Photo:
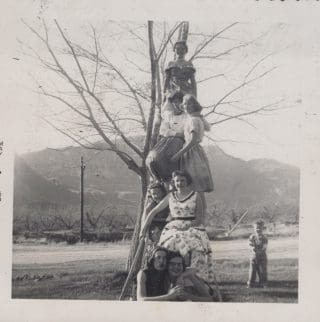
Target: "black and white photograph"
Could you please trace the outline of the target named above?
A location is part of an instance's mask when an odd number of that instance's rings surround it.
[[[312,207],[304,202],[309,177],[317,175],[318,141],[313,133],[320,118],[312,104],[317,95],[309,83],[318,78],[319,66],[320,27],[315,28],[316,15],[310,15],[310,24],[297,19],[295,15],[262,18],[215,11],[204,16],[178,14],[178,4],[167,8],[169,15],[137,14],[137,7],[132,6],[132,15],[108,12],[108,6],[97,0],[103,11],[84,1],[62,3],[46,0],[23,0],[15,15],[6,19],[6,25],[15,29],[3,39],[9,51],[1,50],[1,66],[6,76],[1,82],[5,94],[1,99],[1,116],[5,134],[1,139],[0,159],[10,153],[11,184],[0,190],[1,204],[11,191],[12,202],[6,213],[10,272],[5,272],[11,303],[56,303],[61,300],[85,306],[97,301],[106,308],[114,302],[136,304],[141,309],[142,303],[183,302],[192,309],[192,302],[206,302],[206,310],[218,310],[221,304],[249,304],[261,309],[261,304],[292,304],[295,309],[307,301],[301,279],[306,262],[300,255],[308,233],[302,223]],[[1,164],[1,177],[8,178],[9,174]]]

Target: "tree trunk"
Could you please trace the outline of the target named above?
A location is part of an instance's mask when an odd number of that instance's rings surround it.
[[[147,126],[146,136],[144,144],[142,165],[140,169],[141,193],[139,209],[133,234],[131,247],[127,263],[127,270],[129,270],[133,261],[135,255],[139,244],[139,237],[141,225],[142,216],[144,208],[145,198],[147,190],[148,179],[148,175],[145,163],[146,158],[151,148],[152,144],[151,140],[152,138],[153,127],[155,112],[157,95],[156,88],[156,83],[157,79],[156,75],[157,69],[157,62],[155,59],[155,49],[153,37],[153,21],[148,21],[148,31],[149,53],[151,73],[151,91],[150,95],[151,99],[150,110],[148,119]]]
[[[141,186],[141,194],[139,208],[138,212],[135,226],[133,234],[132,241],[128,258],[127,263],[127,270],[129,271],[130,268],[137,250],[139,242],[139,237],[141,226],[142,215],[144,210],[145,199],[147,190],[147,170],[145,167],[141,169],[142,174],[140,178]]]
[[[151,149],[157,142],[157,140],[159,133],[161,122],[161,114],[162,94],[161,80],[160,75],[159,62],[158,59],[155,63],[155,69],[156,89],[156,96],[155,113],[153,126],[153,130],[151,140]]]

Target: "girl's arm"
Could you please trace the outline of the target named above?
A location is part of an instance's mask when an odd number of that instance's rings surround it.
[[[179,286],[176,287],[170,290],[167,294],[159,296],[148,297],[147,295],[146,288],[146,277],[144,272],[140,270],[137,276],[137,300],[140,301],[168,301],[173,300],[175,299],[183,294],[183,289]]]
[[[192,89],[193,94],[196,98],[197,96],[197,86],[194,73],[193,73],[191,77],[190,78]]]
[[[145,220],[142,226],[140,235],[143,236],[145,235],[149,226],[156,214],[157,214],[166,208],[169,204],[169,195],[167,195],[156,207],[152,209],[148,215],[147,215]]]
[[[180,150],[172,156],[171,161],[178,161],[182,155],[192,148],[193,146],[197,144],[197,136],[195,132],[192,132],[192,136],[190,141]]]
[[[161,116],[163,120],[167,121],[171,120],[170,119],[174,114],[175,108],[173,104],[169,100],[165,100],[167,101],[162,105],[161,110]]]
[[[254,249],[256,247],[254,237],[252,234],[249,238],[249,246],[253,247]]]
[[[137,301],[142,300],[147,296],[146,289],[146,277],[144,272],[143,271],[139,271],[137,275]]]
[[[203,115],[201,115],[201,119],[203,123],[204,127],[205,132],[206,131],[210,131],[211,128],[211,124],[205,119]]]
[[[151,208],[152,204],[152,202],[150,197],[147,197],[145,201],[144,210],[142,217],[142,221],[143,223],[146,219],[148,214],[153,208]]]
[[[184,296],[186,300],[197,301],[209,302],[213,301],[213,297],[210,293],[210,287],[200,278],[196,275],[192,269],[189,270],[191,271],[187,270],[178,278],[184,278],[189,280],[192,284],[197,293],[197,295],[189,293],[187,288],[185,292]]]
[[[166,95],[165,94],[168,88],[169,88],[170,76],[170,71],[166,71],[165,73],[164,86],[163,85],[164,100],[166,99]]]
[[[210,292],[209,286],[201,279],[195,274],[190,274],[189,277],[190,280],[197,291],[199,295],[199,296],[206,297],[211,297]]]
[[[203,200],[204,196],[201,196],[200,193],[197,193],[196,203],[195,214],[195,220],[192,221],[192,226],[195,227],[200,226],[202,223],[203,225],[204,211]]]

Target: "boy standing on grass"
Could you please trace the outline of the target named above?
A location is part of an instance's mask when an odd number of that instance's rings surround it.
[[[248,288],[254,287],[256,279],[256,275],[258,274],[259,280],[259,287],[267,287],[267,259],[266,250],[268,242],[267,237],[263,234],[264,224],[262,221],[257,221],[254,225],[254,231],[256,232],[249,237],[249,244],[252,250],[250,261],[249,279],[247,285]]]

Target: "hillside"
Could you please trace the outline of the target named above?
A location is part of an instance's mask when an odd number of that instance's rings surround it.
[[[67,189],[64,185],[60,185],[56,182],[48,180],[31,167],[20,157],[16,155],[15,159],[14,172],[14,205],[23,204],[39,204],[43,205],[48,204],[61,204],[59,205],[73,204],[78,202],[79,196]]]
[[[299,203],[299,169],[296,167],[278,162],[278,161],[266,159],[261,159],[246,161],[236,158],[226,154],[219,148],[210,147],[207,152],[215,183],[215,191],[211,196],[217,200],[222,200],[231,207],[248,207],[253,204],[271,200],[275,202],[281,198],[285,201]]]
[[[86,203],[95,202],[99,200],[107,200],[114,204],[120,204],[128,206],[131,213],[135,213],[139,198],[139,181],[136,175],[121,162],[115,154],[109,151],[98,152],[77,147],[70,147],[60,150],[47,149],[23,155],[24,162],[17,158],[15,170],[15,203],[24,202],[28,203],[39,202],[43,200],[49,200],[60,203],[68,203],[78,200],[80,169],[80,156],[83,156],[86,164],[85,173],[85,192],[94,196],[93,200],[88,199]],[[246,161],[232,157],[216,146],[207,146],[206,150],[213,175],[215,191],[207,195],[209,211],[217,202],[223,204],[224,209],[245,209],[255,204],[270,205],[276,204],[288,208],[299,208],[299,169],[293,166],[281,163],[274,160],[263,159]],[[280,211],[280,217],[284,211]]]
[[[83,156],[85,165],[85,191],[88,192],[106,194],[114,196],[115,192],[126,191],[135,192],[139,193],[138,186],[139,181],[136,175],[127,169],[126,165],[121,161],[118,158],[114,153],[107,151],[98,152],[77,147],[73,147],[61,150],[56,150],[48,149],[23,155],[23,159],[34,169],[43,176],[49,180],[54,180],[57,184],[66,186],[70,190],[79,192],[80,164],[80,157]]]

